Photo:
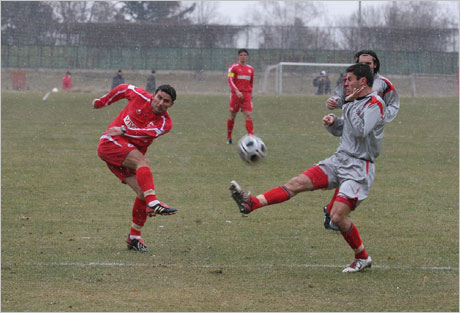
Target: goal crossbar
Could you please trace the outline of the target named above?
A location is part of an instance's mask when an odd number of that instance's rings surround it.
[[[276,94],[282,94],[282,84],[283,66],[302,66],[327,67],[343,67],[345,68],[353,64],[348,63],[321,63],[289,62],[280,62],[280,63],[272,65],[267,66],[264,73],[263,92],[266,93],[267,91],[269,75],[272,70],[276,70],[275,82],[275,86]]]

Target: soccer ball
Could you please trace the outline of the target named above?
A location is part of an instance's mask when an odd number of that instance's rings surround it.
[[[57,89],[56,87],[52,89],[52,92],[57,93],[58,91],[58,87]]]
[[[238,147],[238,151],[240,156],[242,160],[250,164],[254,164],[259,162],[265,158],[267,154],[267,150],[265,145],[263,141],[259,137],[252,135],[245,135],[239,140]]]

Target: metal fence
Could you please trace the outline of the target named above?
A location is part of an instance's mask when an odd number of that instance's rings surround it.
[[[226,70],[230,64],[237,60],[237,50],[228,48],[160,48],[138,47],[99,47],[77,46],[52,46],[32,45],[16,46],[2,45],[1,55],[2,68],[40,68],[63,69],[93,69],[112,70],[120,68],[130,70],[146,70],[154,68],[158,70],[215,71]],[[398,74],[407,75],[415,73],[426,74],[440,74],[453,75],[458,73],[458,52],[420,52],[380,51],[376,50],[382,64],[381,71],[387,74]],[[248,62],[259,71],[264,71],[267,66],[281,62],[338,63],[351,63],[355,51],[337,50],[313,50],[249,49],[250,58]]]

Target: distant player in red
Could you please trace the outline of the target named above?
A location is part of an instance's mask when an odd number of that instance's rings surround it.
[[[150,167],[150,161],[145,155],[148,147],[152,144],[153,140],[169,132],[172,127],[172,122],[167,110],[173,105],[176,98],[176,92],[174,88],[168,85],[159,86],[153,95],[140,88],[126,84],[121,84],[102,97],[93,101],[93,107],[97,109],[108,106],[121,99],[128,99],[128,104],[112,122],[101,137],[97,150],[100,158],[105,161],[110,170],[124,183],[131,187],[137,195],[132,211],[133,218],[130,233],[126,241],[128,248],[143,252],[149,251],[141,236],[141,231],[148,216],[163,215],[171,215],[176,213],[177,209],[171,208],[158,200],[156,196],[153,177]]]
[[[254,133],[254,128],[252,118],[253,105],[252,102],[252,94],[254,78],[254,68],[247,64],[248,52],[246,49],[240,49],[238,52],[239,61],[231,65],[228,70],[228,76],[227,80],[231,90],[229,106],[230,116],[227,122],[227,144],[232,144],[232,133],[237,112],[241,110],[246,120],[246,124],[245,124],[248,134],[253,135]]]
[[[71,76],[71,74],[68,70],[65,75],[62,79],[62,89],[65,90],[69,90],[73,88],[73,84]]]

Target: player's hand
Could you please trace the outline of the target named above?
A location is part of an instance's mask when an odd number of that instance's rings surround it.
[[[359,88],[354,88],[352,92],[347,96],[345,100],[349,102],[353,101],[357,99],[359,94],[365,87],[366,86],[362,86]]]
[[[331,110],[335,109],[337,107],[338,103],[338,98],[336,97],[332,97],[328,99],[327,104],[327,108]]]
[[[334,116],[328,115],[327,115],[323,117],[322,121],[323,125],[328,126],[332,125],[334,122],[335,121]]]
[[[104,105],[101,100],[97,99],[94,99],[92,103],[94,109],[97,109],[103,107]]]
[[[108,130],[106,134],[109,136],[118,136],[123,134],[121,127],[115,126],[113,127],[112,127]]]
[[[235,91],[238,98],[243,99],[244,97],[242,93],[238,90]]]

